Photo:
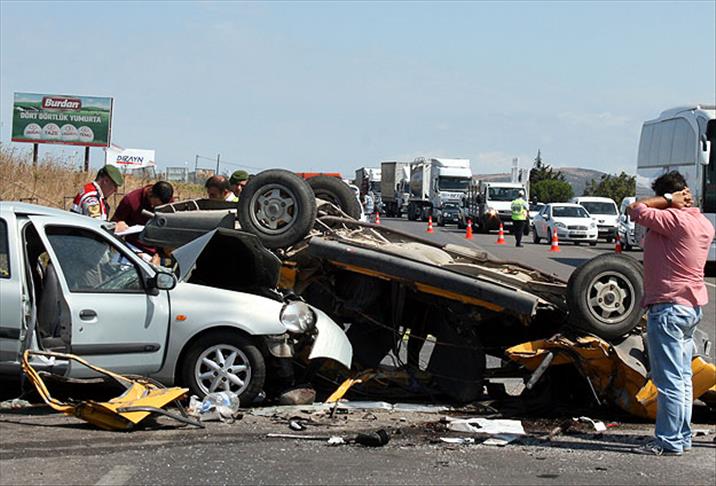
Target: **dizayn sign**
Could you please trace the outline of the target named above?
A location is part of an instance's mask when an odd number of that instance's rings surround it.
[[[89,147],[106,147],[110,145],[113,98],[105,97],[71,96],[27,93],[14,93],[12,136],[12,142],[46,143],[84,146]]]
[[[106,154],[105,163],[129,170],[151,167],[155,166],[155,150],[133,149],[126,149],[115,146],[106,149]]]

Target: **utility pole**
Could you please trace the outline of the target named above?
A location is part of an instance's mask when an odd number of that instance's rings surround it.
[[[219,175],[220,159],[220,154],[217,154],[216,168],[215,175]]]
[[[192,182],[196,184],[197,182],[197,174],[198,166],[199,154],[195,155],[195,161],[194,174],[192,180]]]

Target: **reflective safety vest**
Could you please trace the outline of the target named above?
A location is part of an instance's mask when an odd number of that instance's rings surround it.
[[[522,221],[526,220],[528,215],[527,206],[527,202],[521,198],[517,198],[511,202],[512,220],[518,221]]]
[[[81,191],[75,197],[70,211],[106,221],[108,219],[109,207],[103,195],[100,187],[95,182],[91,182],[84,185]]]

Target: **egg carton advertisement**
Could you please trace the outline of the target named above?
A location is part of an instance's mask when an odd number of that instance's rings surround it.
[[[25,93],[14,93],[12,136],[12,142],[46,143],[98,147],[108,147],[110,143],[113,97],[74,96]]]

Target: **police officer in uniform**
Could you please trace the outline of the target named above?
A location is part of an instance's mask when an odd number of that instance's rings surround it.
[[[522,237],[524,233],[524,228],[527,223],[528,214],[528,203],[524,198],[525,194],[523,190],[520,190],[516,199],[511,202],[511,213],[513,234],[514,234],[516,241],[516,247],[522,247]]]
[[[84,185],[80,191],[75,197],[70,211],[106,221],[108,219],[110,208],[107,199],[116,192],[119,186],[123,185],[123,177],[120,171],[116,166],[110,165],[106,165],[97,172],[95,180]]]

